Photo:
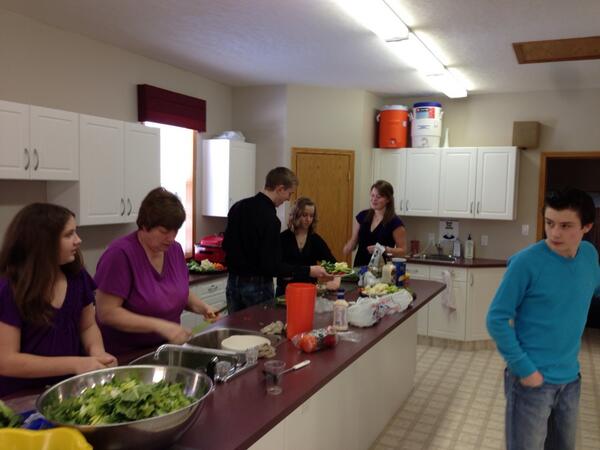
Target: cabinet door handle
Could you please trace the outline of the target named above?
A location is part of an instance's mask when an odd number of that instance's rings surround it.
[[[35,158],[35,164],[33,168],[35,170],[37,170],[39,166],[39,156],[38,152],[36,148],[33,149],[33,154]]]
[[[130,199],[131,198],[127,198],[127,203],[129,208],[127,214],[127,215],[131,215],[132,209],[132,203]]]
[[[400,200],[399,203],[399,211],[403,211],[402,207],[403,205],[403,200]]]
[[[481,213],[480,212],[480,205],[481,207],[480,202],[479,200],[477,203],[477,214]]]
[[[405,211],[408,211],[409,200],[407,198],[405,205]]]
[[[471,201],[470,204],[470,208],[469,210],[472,215],[473,212],[473,203],[475,202]]]
[[[24,168],[24,170],[29,170],[30,164],[31,163],[30,156],[29,152],[27,148],[24,148],[24,153],[26,158],[26,162]]]
[[[474,282],[474,276],[472,272],[470,275],[470,286],[473,286]]]
[[[125,213],[125,202],[123,198],[120,199],[121,205],[121,212],[120,214],[122,217]]]

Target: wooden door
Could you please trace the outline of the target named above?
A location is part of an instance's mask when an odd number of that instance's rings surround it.
[[[296,174],[300,183],[294,197],[309,197],[315,202],[318,212],[318,220],[317,231],[326,242],[337,260],[351,263],[350,256],[344,257],[342,250],[343,246],[351,236],[353,216],[353,202],[354,152],[341,150],[298,148],[292,148],[292,169]]]

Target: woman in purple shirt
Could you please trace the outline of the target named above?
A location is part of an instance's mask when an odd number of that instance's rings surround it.
[[[140,207],[137,220],[138,230],[111,243],[98,262],[95,278],[98,288],[96,297],[97,317],[107,349],[118,356],[140,349],[157,346],[166,342],[181,344],[191,338],[191,332],[180,325],[180,314],[186,309],[212,319],[216,318],[214,310],[190,292],[188,270],[182,248],[175,240],[177,232],[185,220],[185,211],[178,197],[163,188],[156,188],[147,194]]]
[[[93,301],[95,285],[83,266],[80,250],[81,240],[77,234],[74,214],[66,208],[52,204],[36,203],[25,207],[14,218],[7,229],[0,254],[0,397],[25,389],[39,388],[55,383],[66,376],[117,365],[115,357],[105,352],[101,335],[95,321]]]
[[[361,211],[356,217],[351,238],[344,247],[343,252],[347,255],[357,248],[354,263],[354,267],[368,265],[376,243],[384,245],[386,254],[390,254],[394,257],[404,256],[406,252],[406,230],[402,221],[395,213],[394,202],[394,193],[392,185],[388,182],[383,180],[379,180],[371,186],[370,197],[370,209]]]

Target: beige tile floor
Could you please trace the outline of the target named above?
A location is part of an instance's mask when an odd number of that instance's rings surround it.
[[[504,426],[503,361],[495,350],[479,350],[473,351],[418,345],[417,352],[417,369],[415,385],[410,395],[375,442],[371,450],[407,449],[416,450],[499,450],[504,449]],[[577,450],[600,450],[600,329],[588,329],[584,335],[580,356],[582,379],[582,387],[577,436]]]

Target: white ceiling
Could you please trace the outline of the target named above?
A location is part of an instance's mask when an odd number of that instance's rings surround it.
[[[374,34],[358,25],[343,13],[333,0],[0,0],[1,7],[53,26],[87,36],[199,74],[232,86],[283,84],[300,84],[365,89],[382,95],[407,96],[430,94],[431,90],[415,71],[398,60]],[[438,55],[447,66],[459,69],[471,85],[471,93],[497,93],[563,89],[600,88],[600,60],[518,65],[511,44],[521,41],[594,36],[599,34],[600,0],[389,0],[399,8],[405,21]]]

